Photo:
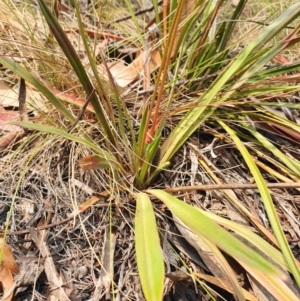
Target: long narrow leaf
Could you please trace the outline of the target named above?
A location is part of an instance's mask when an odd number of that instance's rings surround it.
[[[156,190],[152,189],[146,191],[161,200],[169,209],[174,214],[186,224],[196,234],[198,233],[212,242],[228,254],[264,273],[269,273],[280,277],[284,277],[284,274],[278,269],[260,255],[244,244],[235,237],[218,225],[205,215],[198,210],[175,197],[161,190]]]
[[[218,120],[219,123],[226,131],[231,137],[235,143],[236,147],[238,148],[247,164],[254,178],[261,196],[263,203],[276,238],[289,268],[295,279],[298,285],[300,286],[300,272],[297,266],[291,250],[290,249],[288,243],[284,234],[269,191],[261,174],[252,157],[249,153],[246,148],[242,143],[233,130],[226,125],[222,120]]]
[[[271,152],[280,160],[294,173],[299,177],[300,175],[300,163],[295,160],[291,158],[290,158],[283,153],[277,148],[266,138],[261,134],[258,132],[253,128],[245,123],[243,125],[244,129],[245,128],[255,137],[256,137],[259,142],[267,149]]]
[[[213,275],[219,278],[220,282],[223,283],[223,280],[228,280],[228,286],[233,292],[236,296],[239,301],[245,301],[245,299],[240,285],[233,270],[230,266],[224,255],[217,246],[206,237],[200,235],[200,233],[195,234],[175,215],[173,213],[173,219],[175,224],[177,228],[181,234],[188,242],[191,246],[195,248],[199,255]]]
[[[83,66],[76,52],[68,38],[55,17],[51,12],[48,7],[43,0],[38,0],[39,5],[42,12],[47,22],[50,29],[58,43],[64,52],[70,63],[77,75],[86,93],[87,97],[90,97],[92,106],[93,106],[98,120],[102,126],[108,139],[110,143],[106,143],[109,148],[111,142],[115,147],[117,144],[114,136],[105,117],[105,115],[97,93],[96,93],[92,83]]]
[[[206,99],[202,101],[201,106],[196,108],[192,110],[186,115],[172,132],[164,143],[161,148],[161,152],[160,165],[164,165],[177,151],[190,136],[204,121],[212,115],[216,108],[217,107],[210,106],[212,99]]]
[[[63,104],[46,86],[32,75],[32,74],[22,67],[13,61],[7,58],[3,57],[0,56],[0,63],[23,79],[31,84],[47,98],[54,107],[66,117],[69,121],[74,122],[75,120],[71,113],[67,110]]]
[[[147,301],[157,301],[162,300],[164,281],[164,265],[161,247],[157,230],[156,222],[154,213],[150,199],[145,193],[138,193],[136,201],[137,205],[136,207],[135,224],[135,242],[137,261],[139,274],[144,295]]]
[[[245,226],[219,216],[214,214],[211,212],[196,208],[208,217],[219,224],[227,228],[228,230],[233,231],[242,237],[257,248],[263,253],[268,256],[285,270],[287,269],[287,266],[280,251],[279,251],[265,240],[261,237]]]
[[[73,135],[65,131],[51,126],[45,125],[36,124],[28,122],[18,122],[17,124],[21,126],[25,127],[29,129],[33,129],[42,132],[44,132],[56,135],[72,141],[80,143],[88,147],[94,151],[97,154],[103,158],[103,160],[107,162],[107,164],[124,171],[123,167],[122,167],[110,153],[102,149],[96,144],[91,140]]]

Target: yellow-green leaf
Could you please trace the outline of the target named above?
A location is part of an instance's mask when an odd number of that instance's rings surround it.
[[[135,226],[135,243],[138,271],[144,295],[147,301],[161,301],[163,296],[164,276],[164,265],[162,251],[160,245],[159,237],[157,229],[155,217],[151,202],[148,196],[143,193],[138,193],[136,201],[137,203],[136,207]]]
[[[300,272],[288,243],[281,226],[280,221],[278,216],[269,191],[263,178],[263,177],[254,161],[254,160],[242,142],[238,137],[235,132],[222,121],[218,120],[219,124],[226,130],[233,140],[236,146],[242,155],[250,171],[254,178],[257,185],[269,220],[273,231],[280,247],[285,260],[291,272],[294,277],[297,284],[300,285]]]
[[[264,273],[275,275],[280,277],[284,277],[284,274],[277,268],[264,258],[221,227],[205,215],[191,205],[189,205],[175,197],[161,190],[156,190],[148,190],[147,192],[161,200],[169,209],[174,214],[180,219],[196,234],[203,236],[212,242],[222,250],[234,258],[235,258]]]

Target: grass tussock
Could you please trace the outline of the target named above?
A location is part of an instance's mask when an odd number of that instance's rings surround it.
[[[298,69],[299,3],[224,1],[117,1],[66,2],[41,0],[20,2],[8,0],[0,2],[0,52],[2,99],[0,115],[5,122],[0,123],[2,134],[0,141],[1,218],[3,240],[2,244],[0,282],[4,283],[3,270],[9,275],[7,284],[3,286],[3,293],[16,300],[38,300],[45,296],[61,300],[168,300],[173,298],[209,300],[260,300],[261,293],[266,300],[298,300],[300,280],[299,263],[299,198],[300,158],[298,151],[300,141]],[[11,246],[19,271],[9,269],[7,245]]]

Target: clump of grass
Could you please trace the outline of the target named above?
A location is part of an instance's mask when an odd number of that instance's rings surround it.
[[[199,239],[199,244],[212,253],[214,265],[219,266],[221,274],[215,276],[226,279],[229,291],[240,300],[245,300],[245,293],[221,251],[227,253],[241,265],[247,274],[257,279],[280,300],[296,300],[293,290],[286,289],[283,281],[289,271],[297,282],[300,286],[300,275],[297,263],[286,240],[267,185],[253,155],[260,156],[261,148],[269,152],[266,160],[277,160],[272,175],[279,170],[284,171],[287,181],[299,181],[299,160],[287,155],[271,141],[267,140],[256,127],[256,123],[266,124],[277,134],[278,129],[293,138],[299,136],[300,128],[296,123],[270,111],[267,103],[260,103],[261,99],[273,99],[277,94],[298,90],[288,73],[294,71],[299,65],[265,67],[272,59],[298,41],[299,25],[277,40],[280,35],[300,14],[300,5],[296,3],[273,19],[268,19],[269,26],[258,25],[254,35],[246,33],[239,38],[235,37],[239,27],[239,22],[218,22],[219,14],[223,12],[222,2],[182,1],[163,2],[162,10],[154,3],[156,25],[144,33],[139,26],[143,22],[133,15],[137,35],[125,42],[134,44],[136,57],[124,68],[130,71],[143,88],[138,90],[123,86],[113,72],[111,61],[103,50],[99,50],[99,60],[104,71],[100,71],[95,54],[95,36],[103,34],[100,30],[91,37],[86,27],[77,1],[71,1],[72,12],[77,17],[78,27],[75,34],[84,50],[84,58],[80,57],[71,41],[67,30],[43,0],[38,0],[42,20],[51,29],[40,33],[24,32],[26,39],[35,43],[28,55],[14,48],[14,54],[0,57],[1,64],[32,85],[46,97],[59,116],[59,121],[51,124],[31,123],[18,123],[24,127],[60,137],[73,143],[82,145],[91,152],[76,162],[83,170],[100,170],[95,176],[100,176],[103,181],[101,189],[118,205],[124,198],[133,201],[135,208],[135,245],[138,271],[144,295],[147,300],[161,300],[163,296],[165,271],[163,255],[161,249],[161,236],[158,230],[155,212],[155,200],[162,202],[170,214]],[[191,153],[197,153],[197,149],[186,143],[199,128],[205,124],[210,126],[210,135],[234,145],[255,181],[275,237],[257,220],[249,210],[227,191],[225,195],[233,206],[239,209],[253,225],[275,245],[279,246],[281,253],[257,235],[242,226],[219,219],[183,201],[179,196],[154,187],[162,187],[161,176],[171,171],[172,162],[180,150],[188,145]],[[240,1],[228,18],[237,21],[243,14],[244,2]],[[201,165],[217,181],[206,162],[200,156],[192,163]],[[256,244],[257,252],[226,230],[233,231],[244,240]],[[93,127],[88,125],[87,118],[92,118],[97,127],[97,139]],[[69,90],[63,101],[57,90]],[[280,269],[264,257],[271,254]],[[77,109],[71,108],[65,101],[76,105]],[[14,55],[20,57],[22,62],[13,60]],[[77,101],[84,95],[85,103]],[[113,277],[111,273],[109,282],[113,283]],[[56,73],[63,68],[66,72]]]

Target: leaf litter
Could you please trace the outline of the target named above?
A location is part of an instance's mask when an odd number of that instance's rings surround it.
[[[31,137],[21,137],[10,150],[7,145],[3,145],[0,162],[1,199],[0,220],[3,226],[11,203],[15,198],[15,206],[7,241],[12,249],[22,277],[13,279],[11,275],[17,271],[16,267],[8,268],[4,255],[0,273],[3,295],[14,285],[15,289],[15,300],[108,300],[113,294],[117,300],[144,300],[140,287],[135,256],[133,227],[134,211],[133,205],[127,195],[108,195],[105,190],[107,184],[112,182],[112,175],[96,170],[87,171],[79,169],[75,162],[90,154],[89,149],[74,142],[64,143],[63,139],[43,134],[39,134]],[[163,173],[157,185],[163,187],[193,186],[198,184],[225,183],[248,183],[252,180],[243,160],[225,137],[215,140],[217,136],[214,129],[205,126],[197,131],[189,141],[176,155],[169,169]],[[258,220],[268,233],[270,227],[258,191],[253,189],[237,189],[226,191],[215,190],[184,192],[177,194],[187,202],[249,227],[249,216]],[[196,247],[197,239],[188,238],[187,229],[178,229],[179,226],[161,204],[157,204],[156,209],[159,225],[173,249],[173,253],[166,252],[165,261],[170,261],[176,270],[184,270],[183,264],[193,267],[193,273],[201,275],[209,270],[216,276],[215,280],[209,278],[206,283],[216,284],[221,278],[219,274],[215,275],[217,264],[214,257],[211,263],[207,264],[205,257]],[[296,258],[300,261],[300,233],[299,226],[300,188],[289,189],[288,184],[286,189],[272,189],[271,193],[288,240]],[[209,300],[209,294],[194,284],[191,278],[182,277],[180,281],[169,282],[165,289],[166,298],[197,300],[200,298]],[[267,168],[272,165],[272,153],[263,154],[256,152],[257,160],[266,166],[262,168],[265,180],[272,182],[275,174]],[[91,120],[81,120],[81,125],[97,143],[101,143],[101,135]],[[271,137],[281,146],[283,139],[285,151],[299,159],[298,148],[278,135]],[[260,284],[250,285],[245,271],[238,267],[234,270],[243,281],[243,287],[251,293]],[[126,86],[137,76],[133,71],[130,76],[116,81],[121,86]],[[239,202],[252,213],[247,216],[232,200]],[[216,289],[216,296],[221,294],[227,300],[234,300],[232,296]],[[119,60],[116,65],[112,64],[113,71],[123,67],[125,61]],[[297,289],[290,279],[287,284],[297,297]],[[36,94],[35,99],[44,109],[44,100]],[[182,239],[186,238],[184,242],[175,242],[174,233]],[[225,280],[220,286],[225,290],[230,286]],[[19,116],[13,110],[9,121]],[[15,127],[3,129],[13,134]],[[265,299],[269,293],[261,292]],[[70,95],[76,94],[76,86]],[[64,90],[59,84],[55,87]],[[142,101],[136,97],[135,102]],[[14,29],[14,35],[19,33]],[[232,261],[233,266],[238,264]]]

